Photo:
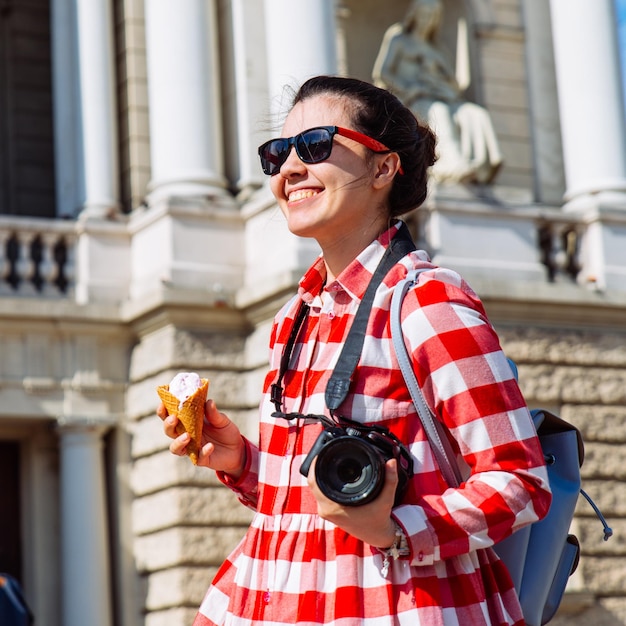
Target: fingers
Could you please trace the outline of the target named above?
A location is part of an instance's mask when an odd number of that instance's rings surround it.
[[[205,405],[205,416],[212,427],[220,429],[225,427],[230,423],[230,419],[224,414],[219,411],[213,399],[208,399]]]
[[[163,403],[161,403],[157,408],[156,412],[158,416],[163,422],[163,428],[165,433],[169,438],[174,439],[185,432],[181,423],[175,414],[169,414]]]
[[[191,440],[191,436],[184,429],[181,423],[175,415],[167,415],[163,420],[164,433],[172,440],[169,447],[171,453],[178,456],[183,456],[187,455],[187,448]]]
[[[387,461],[385,467],[386,468],[385,475],[385,479],[382,492],[381,493],[381,498],[389,502],[393,503],[395,499],[396,490],[399,482],[397,461],[395,458]]]
[[[215,446],[212,442],[207,443],[198,450],[198,461],[197,466],[203,466],[210,467],[212,455],[215,450]]]
[[[395,529],[391,517],[398,481],[397,462],[394,458],[386,462],[384,480],[381,493],[373,500],[366,504],[358,506],[343,506],[326,497],[321,491],[315,480],[315,459],[312,464],[307,481],[317,502],[318,515],[322,518],[335,524],[350,534],[371,545],[385,547],[393,544]]]
[[[321,493],[317,485],[315,473],[315,468],[317,460],[317,456],[313,458],[313,459],[309,467],[309,471],[307,475],[307,483],[308,485],[314,493]]]
[[[398,484],[398,474],[397,459],[393,458],[386,461],[385,465],[386,469],[385,476],[385,483],[393,483],[394,487]]]
[[[170,444],[169,448],[172,453],[179,456],[186,456],[186,449],[191,440],[190,435],[185,432],[174,439]]]
[[[157,407],[156,412],[159,418],[163,420],[168,416],[168,413],[166,408],[163,402],[161,402]]]

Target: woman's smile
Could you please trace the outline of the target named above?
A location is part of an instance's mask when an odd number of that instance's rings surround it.
[[[322,192],[318,189],[298,189],[288,193],[288,202],[291,204],[307,199],[311,198]]]

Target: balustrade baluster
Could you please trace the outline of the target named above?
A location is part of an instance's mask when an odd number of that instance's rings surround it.
[[[71,225],[67,229],[58,227],[58,222],[48,228],[44,222],[38,223],[28,220],[21,223],[17,220],[0,220],[0,296],[25,297],[66,298],[70,296],[73,287],[75,271],[74,264],[74,248],[76,244],[76,238]]]
[[[5,295],[10,293],[11,289],[7,279],[10,272],[10,264],[8,257],[7,243],[10,236],[10,232],[6,230],[0,230],[0,295]]]
[[[16,289],[20,296],[31,296],[37,294],[34,282],[36,268],[35,263],[32,257],[32,244],[36,236],[35,232],[18,232],[16,235],[18,247],[17,259],[15,263],[15,270],[17,281]]]
[[[75,276],[76,272],[75,263],[76,239],[74,235],[66,235],[63,239],[63,252],[64,262],[61,268],[62,274],[60,275],[64,278],[65,283],[62,287],[66,294],[67,295],[72,294],[75,283]]]
[[[555,223],[551,222],[540,225],[538,229],[538,243],[541,254],[541,260],[547,271],[548,282],[560,282],[564,280],[576,281],[581,268],[579,257],[579,234],[572,224]]]
[[[40,293],[45,296],[56,295],[59,293],[58,281],[60,270],[58,263],[54,256],[56,247],[59,237],[56,233],[45,233],[40,235],[41,243],[41,260],[39,266],[39,275],[42,281]]]

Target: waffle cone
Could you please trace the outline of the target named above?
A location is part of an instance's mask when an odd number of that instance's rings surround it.
[[[191,396],[186,399],[181,408],[179,399],[169,391],[169,385],[160,385],[157,389],[158,394],[169,414],[175,414],[179,420],[176,429],[177,436],[185,432],[189,433],[191,439],[187,447],[187,453],[194,465],[198,463],[198,455],[201,444],[202,431],[204,418],[204,408],[206,401],[208,391],[209,383],[208,379],[203,378],[201,387],[196,390]]]

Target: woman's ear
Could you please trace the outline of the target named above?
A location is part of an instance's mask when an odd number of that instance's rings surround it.
[[[382,154],[376,155],[376,168],[374,174],[374,186],[378,188],[383,188],[388,185],[392,184],[394,178],[397,174],[401,167],[400,158],[397,152],[392,152],[387,154]]]

